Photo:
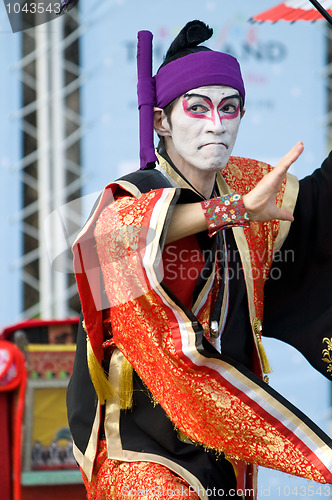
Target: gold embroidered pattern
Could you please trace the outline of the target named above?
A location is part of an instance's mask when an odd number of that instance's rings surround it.
[[[120,198],[103,210],[97,221],[94,234],[96,239],[99,259],[105,278],[105,290],[110,300],[111,307],[120,303],[125,303],[139,296],[143,295],[148,291],[148,287],[141,260],[146,243],[146,238],[148,230],[148,223],[144,224],[144,218],[156,194],[152,191],[143,195],[139,200],[128,196]],[[122,286],[125,281],[127,286]]]
[[[280,221],[273,220],[262,223],[251,223],[249,227],[244,229],[246,239],[251,250],[250,254],[253,278],[254,280],[254,296],[255,308],[258,318],[262,319],[263,315],[263,294],[264,285],[271,268],[273,256],[273,246],[278,234],[280,226]],[[273,168],[265,163],[250,159],[231,157],[229,162],[222,172],[223,177],[231,189],[245,194],[255,187],[265,174],[266,175]],[[279,208],[281,207],[286,185],[285,180],[281,188],[278,193],[276,202]]]
[[[177,353],[175,325],[161,305],[157,303],[151,292],[146,296],[137,299],[130,304],[119,305],[114,312],[112,318],[116,343],[137,371],[178,429],[192,440],[214,450],[226,451],[229,456],[270,467],[275,467],[289,473],[324,482],[324,478],[294,444],[283,436],[252,409],[219,383],[204,367],[191,369]]]
[[[321,358],[322,360],[323,361],[328,364],[327,368],[327,372],[332,374],[332,338],[325,337],[324,339],[323,337],[322,343],[326,343],[327,346],[328,347],[323,349],[322,354],[325,357]]]
[[[189,485],[185,480],[166,467],[158,463],[141,461],[137,462],[124,462],[107,458],[107,448],[106,441],[99,441],[98,452],[95,463],[91,483],[90,483],[82,470],[82,476],[86,487],[89,500],[157,500],[168,500],[170,497],[173,500],[199,500],[199,496]]]

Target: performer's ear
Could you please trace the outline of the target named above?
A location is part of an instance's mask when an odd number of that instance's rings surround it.
[[[244,107],[241,112],[241,119],[242,119],[246,111],[246,110]]]
[[[164,136],[162,137],[171,136],[171,128],[168,120],[163,109],[154,107],[154,129],[159,136]]]

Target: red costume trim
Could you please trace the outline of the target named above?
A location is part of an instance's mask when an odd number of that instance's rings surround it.
[[[134,462],[125,462],[109,459],[107,453],[106,441],[99,441],[97,457],[91,482],[90,483],[82,470],[82,476],[87,490],[88,500],[107,500],[111,499],[122,500],[140,500],[144,498],[151,500],[168,500],[171,498],[175,500],[199,500],[199,496],[192,489],[187,482],[163,465],[151,462],[140,461]]]

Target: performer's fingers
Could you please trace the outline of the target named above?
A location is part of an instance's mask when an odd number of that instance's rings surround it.
[[[277,170],[280,175],[284,175],[290,167],[298,158],[302,153],[304,149],[304,147],[302,141],[299,141],[286,155],[281,158],[276,167]]]

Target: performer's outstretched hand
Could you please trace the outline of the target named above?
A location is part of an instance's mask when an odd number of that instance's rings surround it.
[[[263,222],[276,219],[280,220],[293,221],[293,217],[292,213],[284,209],[280,208],[276,205],[276,197],[285,176],[289,168],[297,159],[302,153],[304,148],[302,142],[298,142],[280,161],[274,169],[262,178],[255,188],[242,197],[250,222]],[[166,239],[166,243],[170,243],[184,237],[206,230],[208,227],[201,203],[196,203],[177,205],[174,209],[173,215],[169,225]]]
[[[262,222],[275,219],[293,221],[294,219],[292,213],[284,209],[276,207],[276,197],[285,176],[289,168],[298,158],[302,153],[304,148],[303,144],[300,140],[279,162],[276,167],[261,180],[254,189],[247,194],[243,196],[243,201],[247,211],[250,221],[255,222]]]

